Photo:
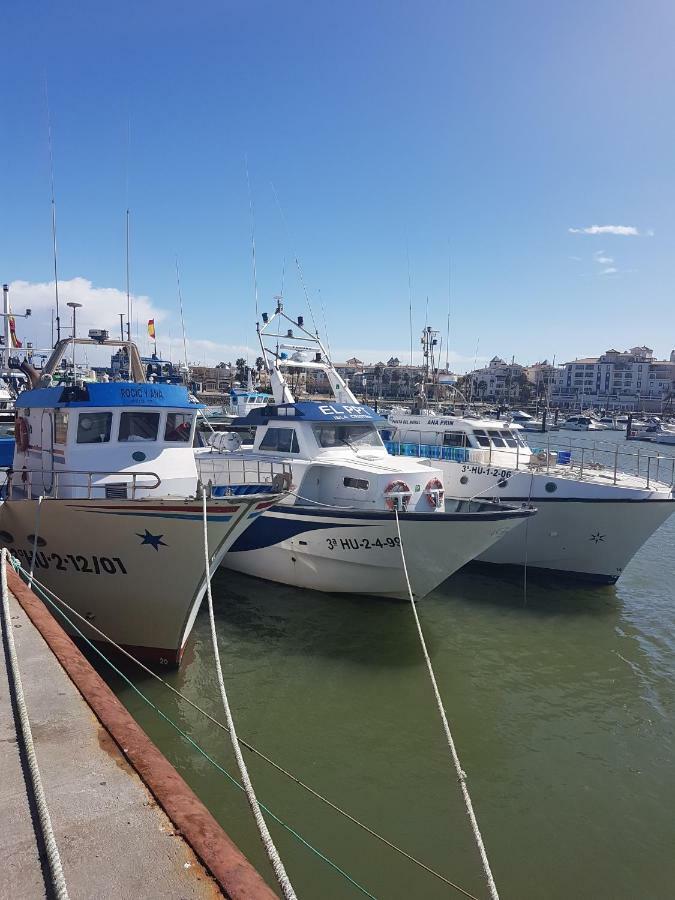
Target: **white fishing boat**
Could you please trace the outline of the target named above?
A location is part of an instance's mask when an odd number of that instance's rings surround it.
[[[273,489],[273,465],[239,472],[238,482],[249,481],[249,491],[238,496],[213,496],[201,473],[193,448],[196,415],[201,406],[192,400],[184,386],[147,383],[135,344],[109,340],[106,332],[93,332],[95,338],[60,341],[40,374],[24,365],[35,385],[17,397],[16,442],[13,465],[7,476],[0,512],[0,541],[42,582],[112,640],[141,657],[164,664],[179,663],[206,587],[203,527],[203,496],[206,491],[210,569],[215,571],[230,546],[280,494]],[[67,349],[81,344],[123,346],[129,355],[132,381],[51,386],[52,376]]]
[[[329,592],[343,592],[405,598],[407,594],[395,508],[398,512],[410,579],[415,597],[420,598],[531,515],[533,510],[464,500],[445,503],[441,470],[414,459],[395,459],[387,453],[377,428],[387,422],[369,407],[361,406],[332,365],[318,338],[304,329],[302,318],[295,320],[286,317],[280,300],[275,315],[265,321],[259,333],[276,403],[254,410],[235,423],[256,428],[253,446],[240,446],[232,434],[214,438],[211,446],[195,450],[205,466],[212,465],[212,481],[233,480],[228,467],[245,458],[252,466],[272,461],[293,465],[289,495],[258,518],[249,531],[236,541],[222,563],[226,568],[300,587]],[[324,376],[334,396],[330,402],[296,402],[288,381],[302,372]]]
[[[578,576],[590,581],[614,583],[638,549],[675,510],[672,489],[675,476],[675,459],[633,453],[633,448],[621,449],[618,444],[606,445],[607,449],[556,447],[547,440],[544,449],[530,449],[518,429],[506,422],[392,412],[387,423],[393,434],[386,446],[393,454],[423,458],[442,470],[448,496],[499,498],[509,502],[531,502],[539,512],[527,529],[515,530],[481,554],[479,561],[504,565],[515,565]],[[633,469],[635,474],[620,470],[622,466]]]

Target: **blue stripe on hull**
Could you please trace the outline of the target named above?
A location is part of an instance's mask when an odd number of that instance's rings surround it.
[[[345,523],[317,522],[309,522],[289,517],[275,517],[267,515],[260,515],[236,541],[230,549],[230,552],[257,550],[272,546],[303,533],[318,530],[343,527]]]

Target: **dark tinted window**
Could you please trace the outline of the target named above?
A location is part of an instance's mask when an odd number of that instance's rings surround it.
[[[119,433],[119,441],[137,442],[146,441],[155,441],[157,438],[159,422],[159,413],[137,412],[125,412],[121,414]]]
[[[77,437],[77,444],[101,443],[110,441],[110,433],[111,429],[112,413],[106,412],[89,413],[80,413],[78,418]]]
[[[276,428],[270,427],[267,430],[260,444],[260,449],[265,450],[272,450],[284,453],[299,453],[299,447],[297,437],[294,429],[290,428]]]
[[[190,438],[193,416],[190,414],[172,413],[168,413],[165,428],[165,440],[168,442],[188,442]]]

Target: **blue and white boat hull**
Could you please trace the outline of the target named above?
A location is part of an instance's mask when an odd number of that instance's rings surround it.
[[[354,593],[404,599],[408,597],[394,512],[387,511],[359,511],[276,505],[262,515],[239,537],[223,560],[223,566],[242,573],[303,588],[332,593]],[[527,509],[501,510],[483,503],[481,511],[440,513],[401,513],[399,520],[408,571],[415,598],[421,599],[456,571],[495,543],[535,512]]]

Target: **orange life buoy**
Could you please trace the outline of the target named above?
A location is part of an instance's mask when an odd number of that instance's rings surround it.
[[[433,508],[437,509],[443,506],[444,500],[444,488],[442,482],[437,478],[433,478],[426,484],[425,492],[429,505]]]
[[[29,444],[29,432],[28,425],[24,417],[18,416],[15,421],[15,440],[17,449],[24,454],[27,449]]]
[[[393,481],[385,488],[385,504],[388,509],[392,510],[398,505],[399,511],[405,511],[411,498],[412,494],[409,486],[404,481]]]

